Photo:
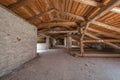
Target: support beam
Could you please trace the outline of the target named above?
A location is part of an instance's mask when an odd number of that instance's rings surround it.
[[[105,43],[105,44],[110,46],[116,49],[120,49],[120,47],[112,43],[108,42],[105,42],[103,40],[103,43]],[[94,39],[101,40],[102,40],[102,39],[95,36],[89,33],[86,33],[86,35]]]
[[[85,4],[92,6],[99,7],[103,6],[103,4],[99,2],[97,2],[94,0],[74,0],[74,1]]]
[[[92,23],[101,27],[114,31],[120,33],[120,28],[117,28],[113,26],[111,26],[107,24],[100,22],[97,21],[93,21]]]
[[[39,14],[27,19],[29,21],[33,19],[41,17],[52,12],[54,12],[54,8],[52,8],[50,9],[45,11]]]
[[[28,4],[33,2],[37,0],[20,0],[16,3],[12,4],[8,6],[9,9],[14,10],[20,7],[25,6]]]
[[[75,30],[73,31],[50,31],[46,33],[77,33],[79,32]]]
[[[54,26],[64,26],[68,27],[72,26],[76,26],[78,25],[74,22],[53,22],[49,23],[41,23],[38,27],[38,29],[43,27]]]
[[[84,52],[84,47],[83,42],[84,41],[80,40],[80,56],[83,56]]]
[[[49,21],[47,22],[54,22],[52,21],[61,22],[69,22],[71,20],[67,20],[58,18],[53,18]]]
[[[110,54],[106,53],[108,54],[103,54],[99,53],[99,54],[92,53],[88,54],[90,53],[86,54],[88,53],[84,54],[84,57],[93,57],[91,58],[96,57],[97,57],[101,58],[99,57],[104,58],[102,57],[109,58],[120,58],[120,54]]]
[[[116,7],[111,10],[111,11],[115,13],[120,14],[120,8],[118,7]]]
[[[116,49],[120,49],[120,47],[116,45],[109,42],[106,42],[104,43]]]
[[[82,27],[86,26],[85,27],[85,28],[83,32],[83,34],[81,38],[83,39],[85,34],[86,33],[90,23],[94,21],[103,15],[104,15],[114,8],[116,6],[120,4],[120,0],[111,0],[106,6],[102,7],[96,15],[90,20],[85,23],[84,23]]]
[[[76,15],[68,12],[64,12],[56,9],[54,10],[58,13],[62,13],[60,14],[65,13],[63,14],[68,15],[77,19],[83,21],[85,21],[85,18],[81,16]]]
[[[64,46],[67,47],[67,39],[68,38],[64,37]]]
[[[83,56],[84,52],[84,46],[82,38],[81,38],[83,33],[82,28],[83,27],[79,28],[80,32],[79,30],[81,36],[80,37],[80,56]]]
[[[97,40],[99,40],[101,39],[97,37],[87,32],[87,33],[84,34],[87,35],[87,36]]]
[[[120,39],[120,36],[115,35],[111,33],[107,33],[102,31],[91,28],[88,28],[89,31],[95,32],[101,34],[105,36],[114,38],[119,39]]]
[[[48,50],[50,47],[50,37],[48,35],[46,38],[46,46]]]
[[[112,39],[108,40],[110,39],[106,40],[98,39],[100,40],[83,40],[83,43],[94,43],[107,42],[111,42],[116,43],[120,43],[120,40],[114,40]]]
[[[120,0],[110,0],[110,1],[107,5],[100,9],[100,10],[89,22],[95,21],[97,19],[104,15],[110,11],[116,6],[120,4]]]
[[[71,33],[68,33],[67,36],[67,47],[68,53],[70,53],[72,45],[72,42]]]

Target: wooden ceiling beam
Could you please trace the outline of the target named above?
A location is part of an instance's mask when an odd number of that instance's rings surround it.
[[[104,15],[110,11],[115,7],[120,4],[120,0],[110,0],[110,1],[106,6],[102,7],[98,13],[98,14],[95,15],[89,22],[89,23],[96,20],[97,19]]]
[[[103,15],[105,15],[107,13],[116,6],[120,4],[120,0],[111,0],[106,6],[102,7],[96,15],[90,20],[84,23],[82,27],[85,27],[82,35],[81,40],[84,38],[85,33],[86,33],[90,23],[94,21]]]
[[[115,13],[120,14],[120,8],[118,7],[116,7],[111,10],[111,11]]]
[[[105,43],[105,44],[110,46],[116,49],[120,49],[120,47],[110,42],[104,42],[103,39],[100,38],[93,35],[89,33],[86,33],[84,34],[94,39],[99,40],[103,43]],[[117,40],[116,43],[119,43]]]
[[[73,31],[50,31],[46,33],[77,33],[79,32],[75,30]]]
[[[62,19],[58,18],[54,18],[49,21],[50,22],[54,21],[58,22],[56,21],[61,22],[59,21],[64,22],[68,22],[69,20]]]
[[[87,32],[84,34],[87,35],[87,36],[97,40],[99,40],[101,39]]]
[[[19,0],[19,1],[15,3],[8,6],[9,9],[14,10],[20,7],[25,6],[28,4],[33,2],[37,0]]]
[[[111,33],[109,33],[98,30],[92,28],[88,28],[89,31],[95,32],[101,34],[105,36],[114,38],[119,39],[120,39],[120,37]]]
[[[85,4],[96,7],[100,7],[104,5],[103,4],[94,0],[74,0],[74,1]]]
[[[54,8],[50,8],[52,9],[49,9],[39,14],[32,17],[26,20],[28,20],[29,21],[36,18],[42,17],[44,15],[48,14],[52,12],[54,12]]]
[[[94,24],[107,29],[120,33],[120,28],[119,28],[112,26],[109,25],[101,22],[95,21],[93,21],[92,24]]]
[[[85,21],[85,18],[81,16],[76,15],[71,13],[62,11],[56,9],[54,10],[58,13],[65,13],[63,14],[68,15],[77,19],[83,21]]]
[[[72,26],[76,26],[78,25],[74,22],[51,22],[47,23],[43,23],[39,24],[38,29],[43,27],[56,26],[64,26],[68,27]]]
[[[116,43],[120,43],[120,40],[116,40],[112,39],[108,40],[103,40],[99,39],[101,40],[83,40],[84,43],[94,43],[107,42],[111,42]]]

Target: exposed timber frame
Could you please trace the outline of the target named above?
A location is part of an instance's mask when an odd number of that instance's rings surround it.
[[[81,36],[81,41],[83,41],[85,35],[89,36],[90,37],[94,38],[94,39],[97,39],[97,40],[102,40],[99,38],[95,36],[92,35],[87,33],[87,30],[89,28],[89,24],[94,23],[94,21],[111,10],[110,10],[120,3],[120,0],[112,0],[108,3],[109,4],[103,7],[99,11],[92,19],[86,22],[82,26],[83,27],[82,36]],[[105,42],[105,44],[106,44],[117,49],[120,49],[120,47],[109,42]],[[84,55],[81,51],[80,54],[83,54],[82,56]],[[81,45],[83,47],[83,43],[81,43]],[[106,24],[103,24],[106,25]],[[107,25],[109,27],[109,26]],[[115,30],[116,31],[116,29]],[[83,48],[84,49],[84,48]]]
[[[12,4],[8,6],[9,9],[14,10],[20,7],[25,6],[28,4],[33,2],[37,0],[20,0],[16,3]]]
[[[72,26],[76,26],[78,25],[74,22],[50,22],[48,23],[43,23],[39,24],[38,29],[42,28],[42,27],[55,26],[64,26],[68,27]]]

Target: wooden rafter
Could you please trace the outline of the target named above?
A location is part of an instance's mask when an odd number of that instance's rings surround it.
[[[108,39],[110,40],[103,40],[99,39],[101,40],[83,40],[84,43],[94,43],[105,42],[109,42],[120,43],[120,40]]]
[[[76,26],[78,25],[74,22],[52,22],[48,23],[41,23],[38,27],[38,29],[43,27],[54,26],[67,26],[68,27],[72,26]]]
[[[115,13],[120,14],[120,10],[119,12],[120,8],[118,7],[116,7],[111,10],[111,11]]]
[[[77,33],[79,32],[75,30],[73,31],[50,31],[46,33]]]
[[[33,19],[38,18],[45,15],[50,13],[54,11],[54,8],[47,10],[39,14],[32,17],[26,20],[28,20],[29,21]]]
[[[25,6],[28,4],[33,2],[37,0],[20,0],[16,3],[12,4],[8,6],[9,9],[14,10],[20,7]]]
[[[86,33],[84,34],[92,38],[97,40],[101,40],[101,42],[105,43],[105,44],[110,46],[116,49],[120,49],[120,47],[110,42],[106,42],[102,39],[93,35],[89,33]],[[116,42],[118,43],[117,40]]]
[[[92,6],[99,7],[103,6],[103,4],[99,2],[97,2],[94,0],[74,0],[74,1],[85,4]]]
[[[105,36],[114,38],[119,39],[120,39],[120,37],[116,35],[105,32],[91,28],[88,28],[89,31],[95,32],[101,34]]]
[[[68,15],[77,19],[83,21],[85,21],[85,18],[81,16],[76,15],[68,12],[64,12],[56,9],[54,10],[58,13],[65,13],[63,14]]]
[[[59,21],[64,22],[68,22],[69,20],[62,19],[58,18],[53,18],[49,21],[48,22],[58,21],[61,22]]]
[[[83,39],[86,32],[88,28],[90,23],[94,21],[103,15],[104,15],[112,9],[117,5],[120,4],[120,0],[111,0],[106,6],[102,7],[99,11],[92,19],[88,21],[84,24],[83,23],[83,28],[85,25],[85,28],[83,32],[83,34],[81,38],[82,39]]]
[[[109,25],[101,22],[95,21],[92,22],[92,23],[101,27],[114,31],[120,33],[120,28],[119,28],[112,26]]]

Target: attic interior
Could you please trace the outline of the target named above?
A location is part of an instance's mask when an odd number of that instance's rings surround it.
[[[120,68],[120,61],[119,63],[120,57],[120,0],[0,0],[0,58],[0,80],[81,80],[79,79],[86,80],[120,80],[120,71],[119,66]]]

